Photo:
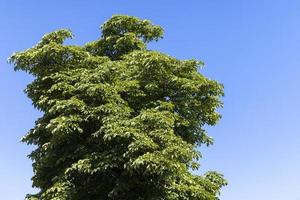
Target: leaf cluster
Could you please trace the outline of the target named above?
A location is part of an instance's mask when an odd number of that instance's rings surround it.
[[[212,140],[206,133],[202,126],[216,124],[220,117],[216,110],[223,105],[219,99],[223,94],[223,86],[215,81],[208,79],[197,71],[204,63],[194,60],[180,60],[159,52],[146,50],[146,43],[162,37],[163,31],[161,27],[154,25],[149,20],[141,20],[134,17],[117,15],[108,20],[102,27],[102,38],[82,46],[63,45],[64,40],[73,36],[69,30],[59,30],[46,35],[36,46],[11,56],[10,61],[15,65],[15,69],[26,71],[36,78],[25,90],[35,107],[43,112],[43,116],[36,121],[36,125],[22,140],[37,147],[29,156],[33,161],[33,186],[39,188],[40,192],[34,195],[28,195],[26,199],[59,200],[77,200],[141,199],[176,199],[215,200],[222,186],[227,185],[221,174],[210,172],[201,176],[194,175],[190,170],[199,168],[198,159],[202,156],[195,148],[201,144],[212,145]]]

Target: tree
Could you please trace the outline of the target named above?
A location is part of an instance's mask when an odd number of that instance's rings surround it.
[[[36,125],[22,140],[28,144],[35,145],[36,149],[29,155],[33,162],[33,186],[39,188],[41,192],[25,197],[31,200],[107,200],[111,199],[124,200],[178,200],[213,200],[218,199],[219,191],[226,183],[222,175],[214,171],[199,176],[192,173],[200,166],[197,161],[202,155],[196,150],[199,145],[209,145],[213,142],[203,129],[203,125],[215,125],[221,116],[215,110],[222,105],[220,98],[223,94],[223,86],[217,82],[209,79],[198,72],[203,63],[196,60],[179,60],[160,52],[148,50],[145,44],[163,37],[163,29],[149,21],[130,16],[116,15],[103,24],[101,38],[82,46],[64,45],[65,40],[72,37],[72,33],[65,29],[46,34],[37,45],[24,51],[13,54],[10,59],[16,70],[23,70],[34,76],[34,80],[25,91],[35,107],[44,114],[36,121]]]

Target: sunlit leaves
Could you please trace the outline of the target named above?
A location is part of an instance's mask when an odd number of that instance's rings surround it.
[[[162,37],[163,31],[161,27],[154,25],[150,21],[128,16],[115,15],[102,26],[102,38],[82,46],[63,45],[64,40],[73,36],[69,30],[59,30],[44,36],[36,46],[13,55],[10,59],[16,70],[23,70],[35,76],[35,80],[27,87],[25,91],[35,107],[43,112],[43,116],[36,121],[36,125],[21,141],[36,145],[36,149],[29,155],[33,162],[34,177],[32,178],[34,186],[39,188],[40,192],[35,195],[28,195],[27,200],[43,200],[110,199],[174,199],[216,200],[222,186],[226,185],[224,178],[216,172],[210,172],[202,176],[196,176],[189,170],[198,168],[201,155],[197,150],[197,145],[210,145],[213,141],[202,127],[206,125],[215,125],[220,118],[216,110],[223,105],[219,98],[223,95],[223,86],[217,82],[209,79],[198,72],[204,63],[194,60],[180,60],[160,52],[146,50],[146,44]]]

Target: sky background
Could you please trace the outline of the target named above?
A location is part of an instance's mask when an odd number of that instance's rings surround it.
[[[209,134],[215,138],[215,144],[208,148],[200,148],[203,153],[202,166],[198,173],[202,173],[208,170],[216,170],[223,173],[229,182],[228,186],[222,190],[221,200],[300,200],[300,58],[300,0],[153,0],[149,1],[133,0],[55,0],[49,1],[27,0],[0,0],[0,142],[0,199],[15,200],[24,199],[25,194],[33,191],[30,179],[32,175],[31,161],[25,157],[34,148],[20,143],[20,139],[33,125],[39,114],[22,91],[33,78],[22,72],[13,72],[13,66],[7,64],[7,59],[13,52],[23,50],[36,44],[44,34],[62,28],[70,28],[76,36],[70,43],[81,45],[100,37],[99,26],[114,14],[127,14],[151,20],[165,28],[165,36],[163,40],[150,44],[149,48],[161,51],[181,59],[195,58],[206,62],[206,67],[200,72],[224,84],[225,88],[224,108],[220,110],[223,117],[217,126],[208,128]]]

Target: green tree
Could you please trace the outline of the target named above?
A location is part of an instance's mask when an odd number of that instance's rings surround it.
[[[10,59],[16,70],[23,70],[34,76],[34,80],[25,91],[35,107],[44,114],[36,122],[35,126],[22,140],[37,147],[29,156],[33,162],[33,186],[41,189],[37,194],[27,195],[27,199],[54,200],[171,200],[218,200],[219,190],[227,183],[218,172],[209,172],[200,176],[192,174],[199,166],[197,160],[202,156],[197,150],[198,145],[212,145],[212,140],[203,129],[203,125],[215,125],[221,116],[215,110],[222,105],[220,98],[223,94],[223,86],[217,82],[207,78],[198,72],[203,63],[195,60],[179,60],[160,52],[148,50],[145,44],[163,37],[163,29],[147,20],[142,20],[131,16],[115,15],[101,27],[102,37],[83,46],[64,45],[64,40],[73,36],[69,30],[59,30],[45,35],[37,45],[24,51],[13,54]]]

